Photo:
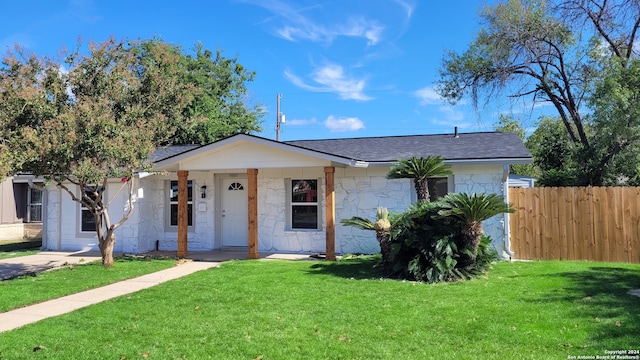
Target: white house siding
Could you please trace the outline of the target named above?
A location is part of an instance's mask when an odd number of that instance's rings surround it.
[[[301,169],[270,169],[260,170],[258,181],[259,250],[270,252],[321,252],[326,251],[324,197],[326,188],[324,182],[324,168],[303,168]],[[381,168],[359,169],[337,167],[335,172],[336,244],[336,253],[376,253],[380,251],[374,232],[361,230],[339,224],[341,219],[356,216],[374,218],[378,206],[385,206],[391,211],[402,211],[410,205],[412,196],[410,180],[406,179],[390,180],[386,179],[387,169]],[[322,215],[321,220],[322,228],[318,230],[294,230],[286,229],[286,197],[285,178],[298,179],[321,179],[321,187],[319,197],[319,204]]]
[[[168,181],[177,180],[177,174],[173,173],[166,177],[154,176],[149,179],[145,178],[144,187],[145,204],[139,207],[145,215],[141,215],[144,219],[139,226],[145,230],[140,232],[143,237],[139,239],[142,251],[155,250],[157,240],[159,250],[177,251],[177,227],[172,228],[168,226],[169,197],[168,190]],[[188,233],[188,251],[209,251],[215,249],[215,219],[214,215],[215,193],[214,177],[213,172],[205,171],[190,171],[188,177],[193,183],[193,226]],[[207,187],[205,199],[201,198],[201,189],[203,185]]]
[[[286,228],[286,202],[285,179],[320,179],[318,193],[318,204],[321,215],[320,224],[324,225],[325,221],[324,210],[324,196],[325,192],[324,171],[322,167],[313,167],[309,168],[283,169],[260,169],[258,173],[258,243],[259,251],[268,252],[320,252],[326,250],[325,231],[324,226],[318,230],[292,230]]]
[[[52,185],[47,185],[44,190],[43,197],[46,197],[46,202],[47,206],[43,213],[43,240],[42,248],[48,250],[59,250],[60,228],[61,224],[60,220],[61,214],[61,193],[57,187]]]
[[[325,212],[324,201],[325,187],[323,166],[301,168],[273,169],[258,169],[258,244],[260,252],[325,252]],[[374,219],[377,206],[385,206],[392,212],[401,212],[407,209],[415,198],[411,179],[386,179],[387,167],[352,168],[335,167],[336,253],[377,253],[380,249],[373,232],[342,225],[339,220],[356,216]],[[168,181],[178,179],[174,172],[167,176],[155,175],[140,179],[135,194],[135,209],[129,220],[116,231],[116,251],[139,253],[156,249],[156,241],[160,250],[177,251],[177,231],[167,228],[168,192]],[[97,249],[97,241],[94,234],[79,233],[80,209],[78,203],[72,201],[69,195],[50,185],[46,188],[47,204],[44,248],[54,250],[66,250]],[[194,201],[194,227],[188,234],[189,251],[207,251],[221,247],[221,239],[216,239],[216,178],[213,171],[190,171],[189,179],[193,181]],[[286,178],[297,179],[304,178],[320,179],[318,197],[322,228],[318,230],[291,230],[286,228],[286,197],[285,182]],[[481,192],[502,194],[502,165],[454,165],[453,192]],[[498,216],[483,222],[485,232],[492,237],[496,248],[500,253],[504,245],[503,216]],[[109,208],[112,221],[118,221],[127,209],[126,192],[122,192]],[[120,182],[109,183],[107,195],[115,193]],[[205,200],[200,197],[202,185],[207,185]]]
[[[138,238],[133,240],[137,247],[136,253],[155,250],[156,245],[156,241],[161,239],[164,235],[164,225],[163,210],[164,202],[162,201],[165,194],[164,187],[164,178],[159,176],[151,176],[139,180],[139,187],[136,192],[136,197],[134,213],[138,215],[134,218],[130,219],[131,226],[137,226],[138,230]]]
[[[503,165],[454,165],[451,170],[454,172],[455,192],[464,193],[494,193],[499,195],[503,195]],[[505,239],[504,224],[504,216],[500,214],[489,219],[483,222],[483,228],[485,233],[492,238],[494,247],[502,257],[502,252],[504,248]]]
[[[89,251],[98,251],[97,235],[93,232],[80,232],[81,209],[79,203],[73,201],[68,193],[54,185],[48,185],[46,189],[47,202],[46,221],[46,228],[43,240],[43,248],[48,250]],[[123,217],[127,199],[121,194],[114,199],[109,208],[109,214],[112,222],[117,222]],[[122,252],[125,244],[138,235],[134,228],[124,232],[121,228],[116,230],[116,245],[113,251]],[[117,181],[108,184],[105,194],[109,197],[116,193],[121,184]]]
[[[344,226],[339,221],[354,216],[358,216],[370,219],[375,219],[376,211],[379,206],[385,207],[391,212],[401,212],[407,209],[412,201],[412,194],[411,179],[386,179],[388,168],[336,168],[335,185],[336,229],[336,250],[345,253],[361,253],[370,254],[379,252],[380,248],[373,231],[361,230],[354,227]]]

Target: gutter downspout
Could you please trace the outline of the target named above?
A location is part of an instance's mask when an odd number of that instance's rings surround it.
[[[510,234],[509,213],[504,213],[503,216],[504,246],[504,250],[509,256],[512,260],[515,254],[511,249],[510,246]],[[504,163],[503,168],[503,195],[506,203],[509,203],[509,186],[508,182],[509,170],[509,165]]]

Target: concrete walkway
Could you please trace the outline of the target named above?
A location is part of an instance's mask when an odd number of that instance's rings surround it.
[[[63,266],[73,264],[78,264],[101,260],[101,255],[97,252],[87,252],[83,251],[73,252],[64,252],[44,251],[33,255],[18,257],[0,260],[0,281],[6,280],[25,275],[34,274]]]
[[[221,262],[233,259],[246,259],[246,251],[218,251],[206,253],[194,253],[189,257],[200,261],[187,261],[168,269],[71,295],[2,313],[0,313],[0,332],[9,331],[41,320],[50,317],[61,315],[97,303],[144,289],[203,270],[219,266]],[[0,260],[0,274],[33,273],[69,264],[77,264],[101,259],[99,254],[91,253],[42,252],[36,255]],[[261,259],[277,259],[300,260],[310,259],[309,255],[285,254],[261,254]]]
[[[144,289],[206,269],[218,266],[220,262],[188,262],[177,266],[142,276],[86,291],[70,295],[64,297],[17,309],[0,314],[0,332],[9,331],[28,324],[34,323],[43,319],[71,312],[78,309],[123,295],[129,294]]]

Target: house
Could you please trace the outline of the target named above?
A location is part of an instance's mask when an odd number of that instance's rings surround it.
[[[236,247],[248,248],[249,257],[256,257],[259,252],[309,253],[326,251],[329,259],[334,253],[376,253],[380,250],[374,235],[369,232],[341,225],[340,219],[358,216],[374,218],[377,206],[387,207],[390,211],[401,212],[416,200],[412,179],[386,179],[386,173],[397,159],[418,156],[441,155],[451,167],[453,175],[432,180],[433,192],[440,196],[448,192],[481,192],[508,195],[508,164],[532,162],[531,156],[518,136],[512,133],[480,132],[453,134],[396,136],[278,142],[253,135],[238,134],[204,146],[178,146],[159,149],[152,155],[153,167],[151,172],[137,174],[134,204],[135,210],[129,220],[117,231],[116,252],[141,253],[156,249],[182,253]],[[46,189],[46,204],[43,248],[53,250],[98,249],[89,213],[56,187],[49,185]],[[485,222],[484,227],[499,252],[510,253],[505,217],[499,215]],[[127,196],[121,195],[114,200],[109,209],[114,221],[128,208]],[[115,178],[106,189],[106,196],[114,194],[122,181]]]
[[[40,238],[42,230],[42,190],[38,185],[42,182],[28,175],[17,175],[0,182],[0,240],[16,240],[26,238]]]
[[[528,176],[517,175],[513,174],[509,174],[508,182],[509,186],[509,187],[520,188],[531,188],[535,187],[534,183],[536,179],[532,177]]]

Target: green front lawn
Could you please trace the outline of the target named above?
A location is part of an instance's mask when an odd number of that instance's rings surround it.
[[[334,263],[298,261],[235,261],[142,291],[18,329],[0,334],[0,359],[29,358],[56,359],[429,359],[566,359],[571,355],[605,356],[605,350],[633,350],[640,348],[640,298],[626,294],[631,289],[640,288],[640,265],[578,262],[498,263],[486,278],[467,282],[432,285],[381,279],[371,272],[373,263],[370,259],[352,259]]]
[[[32,255],[38,253],[42,243],[41,239],[17,239],[15,240],[0,240],[0,259],[3,259],[21,256]]]
[[[176,260],[168,259],[156,259],[126,256],[116,259],[115,267],[105,268],[98,261],[77,265],[73,265],[56,270],[38,273],[0,282],[0,313],[16,308],[56,298],[131,278],[137,277],[174,266]]]

